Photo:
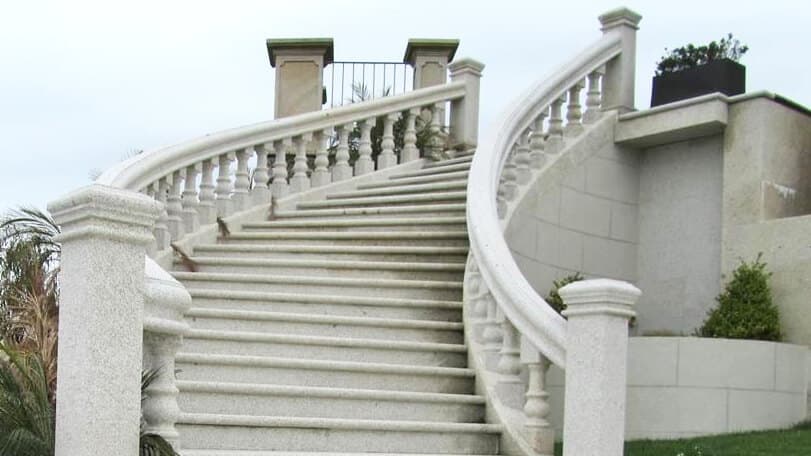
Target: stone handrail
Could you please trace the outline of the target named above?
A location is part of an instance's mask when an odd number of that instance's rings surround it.
[[[604,410],[604,404],[584,404],[590,400],[613,398],[617,384],[625,379],[624,351],[627,341],[627,319],[633,314],[630,308],[639,293],[631,284],[606,280],[589,281],[569,294],[560,291],[570,308],[568,322],[546,303],[522,274],[509,248],[503,232],[521,198],[558,158],[609,110],[625,111],[632,108],[636,26],[641,17],[628,9],[618,9],[600,16],[604,35],[564,66],[533,85],[516,99],[484,134],[472,162],[468,183],[467,218],[471,250],[465,277],[465,321],[474,367],[498,421],[504,425],[507,438],[526,454],[553,454],[554,431],[548,421],[549,406],[544,377],[550,362],[567,369],[566,424],[571,427],[570,418],[584,421],[565,433],[564,450],[567,455],[594,454],[616,454],[616,435],[595,452],[582,451],[594,443],[587,435],[600,439],[609,434],[618,434],[621,455],[622,432],[616,433],[616,416],[606,413],[582,414],[583,407]],[[605,338],[615,343],[597,347],[582,332],[583,328],[621,328],[624,318],[626,329]],[[594,370],[604,358],[616,361],[608,370]],[[588,390],[603,377],[611,385],[603,390]],[[624,411],[618,406],[615,411],[624,417]]]

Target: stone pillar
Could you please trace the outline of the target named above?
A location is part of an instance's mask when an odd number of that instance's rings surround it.
[[[49,210],[63,231],[56,240],[62,244],[60,283],[59,365],[55,439],[55,456],[93,456],[101,454],[136,456],[138,452],[141,399],[140,392],[144,298],[144,263],[147,244],[153,242],[152,229],[162,207],[154,200],[138,193],[100,185],[90,185],[50,204]]]
[[[308,39],[268,39],[266,43],[271,66],[276,68],[274,114],[276,119],[303,113],[321,110],[323,99],[323,68],[333,62],[333,40],[329,38],[312,38]]]
[[[410,64],[414,69],[413,89],[418,89],[447,83],[447,64],[452,61],[459,44],[459,40],[451,39],[409,39],[404,57],[404,62]]]
[[[560,289],[559,294],[568,307],[562,314],[568,318],[566,350],[564,424],[564,456],[622,456],[625,431],[625,418],[628,330],[628,322],[635,314],[632,308],[642,292],[629,283],[606,279],[597,279],[572,283]]]
[[[465,97],[451,102],[450,117],[450,133],[453,145],[460,145],[466,148],[476,146],[478,138],[479,108],[480,78],[485,65],[473,59],[465,58],[449,64],[451,82],[464,82],[467,88]]]
[[[620,55],[606,63],[606,70],[603,80],[603,110],[611,110],[615,109],[622,113],[634,110],[634,91],[636,52],[636,32],[642,16],[628,8],[618,8],[602,14],[599,18],[604,34],[620,34],[622,41],[622,50]]]

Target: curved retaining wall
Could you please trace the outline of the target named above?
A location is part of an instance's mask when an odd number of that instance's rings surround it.
[[[626,434],[628,440],[650,438],[663,439],[782,428],[788,427],[806,418],[807,358],[809,349],[805,346],[770,342],[689,337],[631,337],[629,347],[629,359]],[[563,372],[553,366],[548,375],[552,406],[552,418],[556,429],[561,430],[564,394]]]

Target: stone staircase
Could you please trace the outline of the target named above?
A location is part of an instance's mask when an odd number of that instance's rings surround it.
[[[184,456],[245,456],[303,454],[498,454],[501,426],[484,423],[485,398],[474,394],[475,374],[468,366],[462,321],[462,280],[468,251],[465,212],[465,187],[471,154],[443,161],[425,164],[421,170],[393,175],[386,180],[359,185],[354,190],[327,196],[325,200],[300,202],[294,211],[277,211],[271,221],[246,224],[218,244],[196,246],[193,255],[199,271],[190,273],[177,263],[173,275],[186,286],[194,302],[186,317],[192,328],[176,358],[182,415],[178,422]]]

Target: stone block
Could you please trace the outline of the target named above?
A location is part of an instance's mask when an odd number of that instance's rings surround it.
[[[703,388],[664,388],[630,387],[627,394],[626,439],[651,438],[674,438],[686,435],[715,434],[726,432],[727,427],[727,392],[721,389]]]
[[[809,351],[807,347],[798,345],[776,344],[776,363],[775,378],[777,391],[806,394],[808,381],[806,361],[807,362]]]
[[[637,168],[629,165],[598,157],[595,157],[587,161],[585,169],[586,189],[587,193],[600,196],[614,200],[629,203],[637,203],[639,191],[639,172]]]
[[[764,390],[775,389],[775,344],[768,342],[740,340],[689,338],[684,338],[680,340],[679,355],[679,384],[686,386],[722,387]]]
[[[660,337],[631,337],[629,341],[628,386],[676,386],[678,370],[677,362],[678,356],[678,338]]]
[[[535,212],[536,217],[541,220],[557,224],[560,219],[561,189],[557,186],[552,186],[551,188],[544,192],[537,195],[537,204]]]
[[[637,205],[618,202],[612,202],[610,212],[610,238],[630,242],[638,242],[638,210]]]
[[[563,186],[561,197],[560,224],[564,227],[573,229],[584,233],[607,237],[610,230],[610,205],[608,201],[594,196],[578,192]]]
[[[578,232],[565,229],[560,229],[559,234],[558,266],[565,269],[581,272],[583,271],[583,257],[584,235]]]
[[[634,244],[592,236],[583,236],[583,272],[596,276],[631,281],[636,281],[636,248]]]
[[[797,423],[805,418],[805,395],[764,391],[729,390],[729,414],[728,432],[740,432],[760,430],[785,428]]]
[[[544,263],[554,265],[559,264],[559,254],[561,247],[561,229],[559,226],[544,222],[537,222],[536,229],[535,258]]]

